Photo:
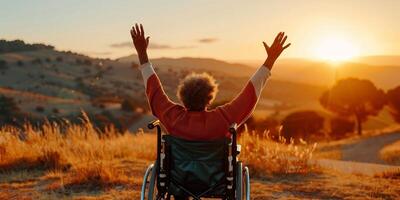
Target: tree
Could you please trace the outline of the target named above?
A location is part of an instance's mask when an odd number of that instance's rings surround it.
[[[133,112],[137,106],[138,104],[134,101],[130,99],[124,99],[121,104],[121,110],[128,112]]]
[[[353,133],[355,125],[356,124],[352,121],[341,117],[335,117],[330,120],[330,126],[331,130],[330,137],[334,139],[339,139],[343,138],[349,133]]]
[[[0,60],[0,69],[6,69],[7,67],[7,63],[8,65],[7,61],[3,60]]]
[[[322,136],[321,131],[323,127],[324,123],[324,118],[314,111],[299,111],[290,114],[283,119],[282,123],[282,136],[288,140],[292,138],[296,140],[297,139],[303,139],[308,140],[314,138],[318,138]]]
[[[400,86],[397,87],[388,91],[387,94],[387,99],[390,112],[393,118],[396,122],[400,123]]]
[[[354,117],[355,121],[357,125],[357,132],[360,136],[362,133],[362,123],[366,121],[369,116],[374,116],[378,115],[380,110],[382,109],[386,102],[385,94],[382,90],[377,88],[371,81],[367,80],[360,79],[354,78],[348,78],[346,79],[340,80],[330,89],[324,92],[320,98],[320,102],[323,107],[330,111],[339,115],[343,117]]]
[[[17,104],[13,98],[1,95],[0,98],[0,123],[11,123],[13,122],[13,118],[17,116],[18,115],[20,110]]]

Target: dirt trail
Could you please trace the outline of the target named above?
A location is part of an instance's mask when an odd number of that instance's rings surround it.
[[[400,132],[394,132],[392,133],[384,134],[361,139],[348,144],[342,145],[341,149],[342,153],[342,159],[340,160],[346,161],[350,161],[370,163],[381,164],[389,164],[380,158],[379,153],[382,148],[386,145],[390,144],[400,139]]]
[[[400,132],[396,131],[398,132],[389,133],[381,135],[373,136],[366,138],[361,138],[340,146],[341,156],[341,160],[323,159],[319,159],[311,160],[310,163],[317,164],[323,167],[333,169],[344,173],[351,174],[356,174],[373,175],[381,173],[387,171],[396,170],[400,170],[400,166],[395,166],[391,165],[380,158],[379,153],[381,149],[385,146],[390,144],[400,139]]]

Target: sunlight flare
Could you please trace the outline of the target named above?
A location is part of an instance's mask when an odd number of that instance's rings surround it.
[[[320,42],[316,45],[315,50],[315,56],[319,59],[326,60],[332,62],[340,62],[344,61],[349,60],[359,55],[359,48],[348,39],[344,37],[336,36],[332,35],[332,36],[321,38]]]

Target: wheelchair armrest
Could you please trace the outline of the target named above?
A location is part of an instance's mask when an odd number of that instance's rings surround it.
[[[160,121],[157,119],[152,121],[148,124],[148,128],[150,129],[154,129],[155,127],[160,125]]]

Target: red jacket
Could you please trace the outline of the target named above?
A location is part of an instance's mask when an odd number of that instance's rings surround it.
[[[167,130],[169,134],[182,138],[190,140],[212,140],[219,139],[223,137],[229,136],[228,128],[233,123],[242,124],[252,113],[257,103],[263,89],[270,74],[270,70],[266,66],[261,66],[251,78],[239,94],[230,102],[224,105],[217,107],[216,109],[196,112],[187,110],[182,105],[172,102],[168,97],[164,91],[161,83],[153,68],[151,63],[145,63],[139,67],[142,73],[146,89],[146,93],[150,107],[154,116],[158,118]]]

